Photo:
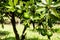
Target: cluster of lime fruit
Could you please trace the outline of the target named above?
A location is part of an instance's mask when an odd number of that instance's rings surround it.
[[[46,34],[49,38],[50,37],[54,34],[53,33],[51,30],[42,30],[41,33],[41,35],[45,36]]]

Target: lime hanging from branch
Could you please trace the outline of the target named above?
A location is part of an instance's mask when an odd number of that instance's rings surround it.
[[[47,36],[51,37],[53,34],[54,33],[50,30],[47,30]]]
[[[23,16],[24,16],[25,19],[29,19],[30,17],[29,13],[27,12],[25,12]]]
[[[45,36],[46,34],[46,30],[41,30],[41,35]]]

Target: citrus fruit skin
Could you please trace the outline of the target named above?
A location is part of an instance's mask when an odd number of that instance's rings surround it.
[[[47,36],[52,36],[53,34],[53,32],[49,30],[47,30]]]
[[[41,33],[42,36],[45,36],[46,35],[46,31],[44,30],[42,30]]]
[[[24,13],[24,17],[25,19],[29,19],[30,17],[29,13]]]

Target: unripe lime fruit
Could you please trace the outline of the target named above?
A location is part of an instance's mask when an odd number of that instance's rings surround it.
[[[42,30],[41,33],[41,35],[45,36],[46,35],[46,31],[44,30]]]
[[[52,36],[53,34],[53,32],[51,30],[47,30],[47,36]]]
[[[24,14],[24,18],[29,19],[30,17],[29,13],[27,12],[25,13]]]

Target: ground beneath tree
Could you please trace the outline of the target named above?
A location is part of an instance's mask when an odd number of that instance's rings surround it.
[[[48,40],[47,36],[43,36],[36,31],[32,31],[32,27],[29,28],[25,31],[27,32],[26,39],[24,40]],[[7,25],[8,24],[4,25],[4,29],[3,30],[0,23],[0,31],[6,31],[10,33],[7,35],[2,35],[1,33],[0,38],[0,40],[15,40],[15,36],[13,32],[13,29],[11,24]],[[51,38],[51,40],[60,40],[60,30],[58,30],[56,34],[55,32]],[[21,36],[22,32],[24,28],[24,26],[20,24],[17,24],[16,27],[20,36]],[[56,24],[56,26],[55,24],[53,28],[56,29],[60,29],[60,24]]]

